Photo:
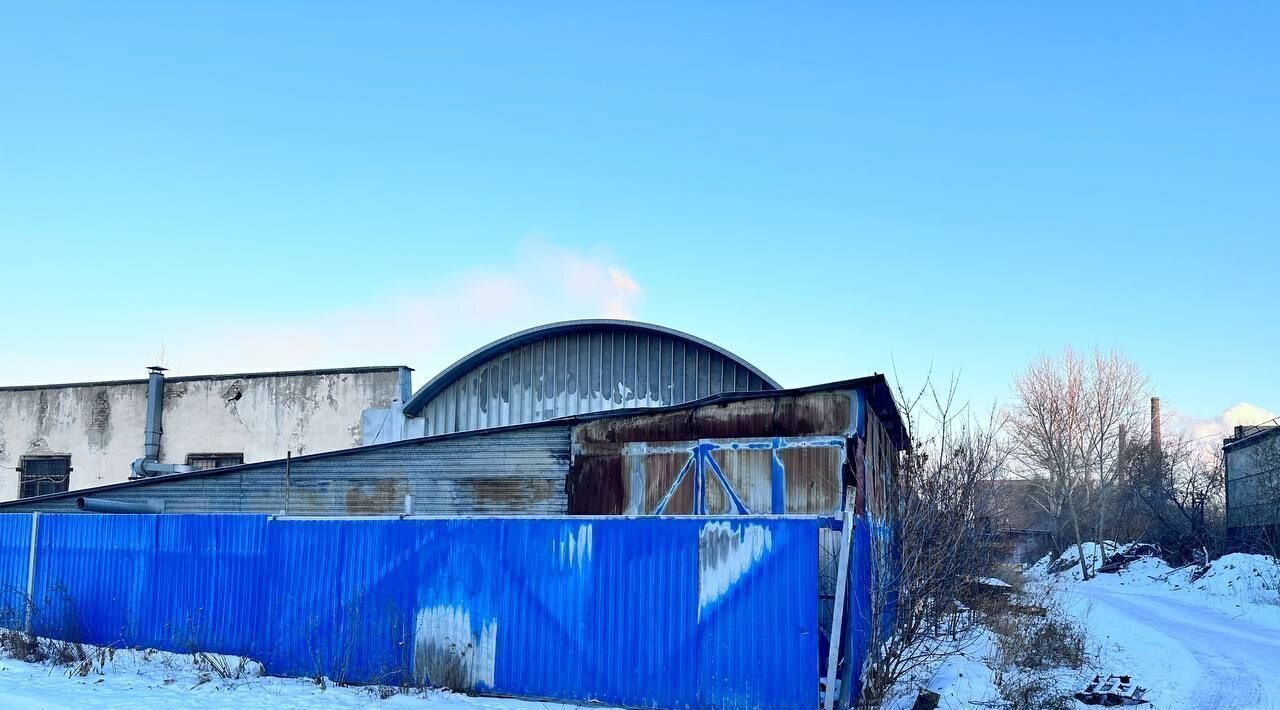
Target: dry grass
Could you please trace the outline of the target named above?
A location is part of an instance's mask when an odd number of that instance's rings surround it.
[[[1062,609],[1053,603],[1053,595],[1040,595],[1033,601],[1021,589],[1007,599],[985,605],[981,613],[983,625],[990,629],[996,640],[995,655],[990,664],[995,670],[995,683],[1002,694],[998,706],[1007,710],[1063,710],[1076,707],[1072,694],[1076,689],[1071,682],[1089,662],[1085,631]]]

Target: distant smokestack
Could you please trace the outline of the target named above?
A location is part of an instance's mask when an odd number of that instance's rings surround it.
[[[1124,451],[1127,444],[1127,426],[1123,423],[1119,425],[1117,444],[1117,458],[1123,460]]]
[[[1162,446],[1161,415],[1161,405],[1160,398],[1152,396],[1150,404],[1151,412],[1151,447],[1157,452],[1161,450]]]

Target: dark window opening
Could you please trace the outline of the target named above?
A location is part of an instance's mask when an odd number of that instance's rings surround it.
[[[62,492],[66,492],[69,488],[70,456],[34,456],[22,458],[20,473],[20,498],[26,498]]]
[[[244,463],[243,453],[197,453],[187,455],[187,464],[198,470],[205,470],[239,465]]]

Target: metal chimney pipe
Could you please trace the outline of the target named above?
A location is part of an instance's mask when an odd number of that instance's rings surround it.
[[[162,415],[165,380],[164,373],[166,369],[159,366],[150,366],[149,370],[146,414],[144,436],[144,453],[143,460],[149,462],[158,462],[160,458],[160,450],[162,431]]]
[[[142,502],[126,501],[96,498],[82,497],[76,499],[77,509],[86,512],[126,514],[160,514],[164,512],[165,504],[162,499],[148,499]]]
[[[1161,415],[1161,405],[1160,398],[1153,396],[1150,401],[1151,419],[1151,447],[1157,452],[1161,450],[1162,446]]]

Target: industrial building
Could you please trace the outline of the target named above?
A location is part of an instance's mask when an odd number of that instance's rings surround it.
[[[1267,426],[1238,426],[1231,437],[1224,440],[1223,449],[1226,483],[1227,530],[1229,545],[1233,548],[1274,554],[1280,541],[1280,424]]]
[[[392,396],[387,407],[362,409],[360,427],[340,426],[347,438],[332,450],[298,454],[300,446],[268,460],[210,468],[167,471],[166,453],[171,429],[138,431],[134,479],[44,493],[0,504],[0,512],[68,511],[105,505],[136,512],[193,513],[252,513],[291,516],[741,515],[776,514],[840,515],[845,511],[886,521],[899,452],[907,447],[906,431],[883,375],[783,390],[774,379],[721,347],[669,329],[635,322],[595,320],[551,324],[505,337],[461,359],[410,396]],[[835,535],[826,530],[821,567],[834,566]],[[167,384],[152,375],[153,402],[168,400]],[[351,446],[359,433],[363,446]],[[395,380],[403,392],[406,378]]]
[[[671,406],[725,393],[777,390],[778,383],[739,357],[699,338],[655,325],[619,320],[579,320],[540,326],[499,339],[462,358],[413,393],[410,368],[403,366],[201,376],[166,377],[162,368],[152,368],[148,379],[0,388],[0,501],[96,487],[138,478],[216,468],[434,435],[540,422],[567,416],[625,409]]]
[[[142,475],[220,467],[296,454],[347,448],[364,444],[366,412],[380,413],[371,419],[377,422],[395,401],[403,401],[410,393],[410,369],[400,366],[304,371],[165,377],[162,368],[153,368],[147,379],[34,386],[0,387],[0,501],[112,484]]]
[[[314,671],[314,623],[322,624],[324,648],[356,649],[365,666],[352,669],[323,660],[318,672],[385,678],[381,664],[409,650],[413,678],[465,689],[651,707],[813,707],[821,670],[830,689],[839,676],[842,708],[856,698],[864,657],[894,626],[893,526],[899,453],[909,446],[905,426],[883,374],[788,389],[724,348],[666,328],[622,321],[574,321],[521,331],[469,354],[410,395],[402,378],[383,406],[365,407],[341,447],[205,469],[172,469],[169,421],[144,410],[131,479],[0,502],[0,521],[7,522],[12,578],[27,580],[28,596],[58,606],[39,590],[74,588],[78,609],[92,608],[100,643],[176,645],[167,629],[193,605],[252,598],[261,621],[245,622],[239,602],[196,630],[218,651],[263,654],[273,672]],[[135,594],[121,609],[122,590],[160,589],[172,579],[185,590],[196,566],[228,592],[197,591],[177,611],[166,594]],[[540,671],[542,654],[560,655],[582,674]],[[158,372],[145,385],[154,404],[165,401],[169,384]],[[116,574],[87,573],[105,554]],[[41,515],[82,510],[149,515]],[[258,625],[269,626],[270,645],[254,646]],[[264,586],[243,581],[254,574],[270,577]],[[111,550],[102,549],[102,534],[113,535]],[[588,667],[613,658],[607,670]]]
[[[843,507],[845,486],[855,487],[859,508],[882,509],[899,450],[906,445],[902,426],[883,375],[797,389],[722,393],[681,405],[579,414],[545,421],[442,434],[220,468],[180,472],[1,503],[1,511],[72,511],[81,497],[154,504],[156,512],[225,512],[297,515],[554,515],[573,514],[638,515],[784,513],[834,514]]]

